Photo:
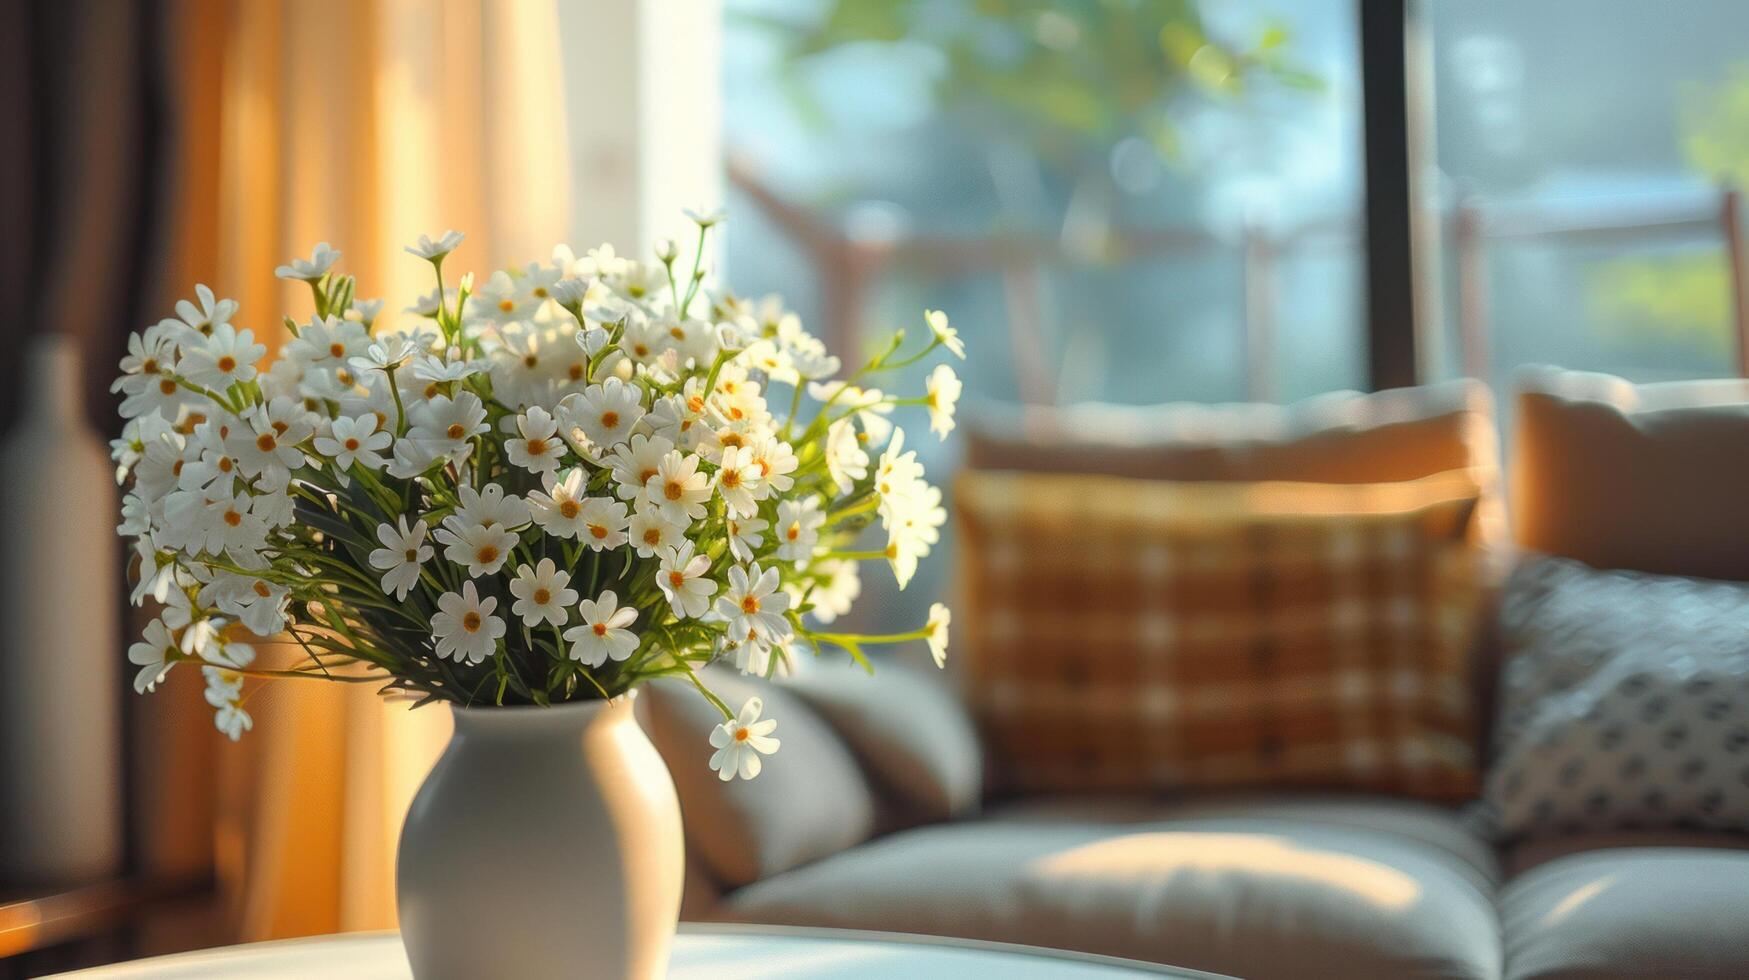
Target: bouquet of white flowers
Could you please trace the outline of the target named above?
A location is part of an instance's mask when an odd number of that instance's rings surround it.
[[[651,263],[621,257],[608,245],[579,257],[560,245],[550,261],[447,285],[443,262],[463,238],[454,231],[407,248],[434,269],[436,288],[412,306],[418,328],[372,335],[383,302],[359,300],[326,242],[276,273],[309,284],[315,308],[264,372],[256,367],[268,351],[204,285],[172,317],[131,336],[117,384],[126,429],[113,448],[125,494],[120,532],[137,540],[136,605],[150,596],[163,607],[128,653],[144,693],[181,662],[201,666],[218,727],[235,739],[253,723],[242,707],[250,685],[283,677],[379,684],[385,694],[466,705],[537,705],[616,697],[652,677],[688,677],[724,715],[711,765],[725,778],[754,776],[777,742],[756,698],[735,711],[707,689],[696,669],[715,660],[764,676],[800,649],[841,648],[866,666],[864,646],[925,640],[939,665],[946,653],[949,610],[937,603],[924,626],[873,636],[824,630],[859,594],[858,562],[886,561],[903,588],[946,520],[940,496],[889,417],[896,405],[926,405],[932,431],[948,434],[961,384],[948,364],[937,365],[922,396],[896,399],[865,380],[964,346],[942,313],[927,312],[928,342],[902,357],[903,332],[842,381],[839,361],[773,298],[756,305],[709,289],[701,257],[718,215],[694,215],[700,235],[689,273],[665,241]],[[252,637],[295,641],[295,663],[258,665]],[[885,545],[859,551],[856,540],[878,518]]]

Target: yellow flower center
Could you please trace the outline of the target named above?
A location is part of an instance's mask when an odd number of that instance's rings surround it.
[[[552,600],[551,592],[545,588],[537,588],[533,595],[533,599],[536,605],[546,605]]]
[[[481,627],[483,623],[481,615],[477,612],[473,611],[469,611],[462,617],[461,624],[464,629],[470,633],[477,632]]]
[[[228,373],[232,371],[238,366],[235,358],[229,355],[224,355],[219,358],[217,362],[217,366],[220,371]]]
[[[270,588],[265,582],[258,580],[253,584],[253,591],[259,596],[263,598],[268,598],[271,594]]]
[[[613,411],[605,411],[600,418],[600,423],[603,428],[608,429],[616,429],[620,422],[620,417],[618,413]]]
[[[560,502],[558,509],[560,514],[567,519],[573,519],[580,513],[580,504],[574,500],[567,499]]]
[[[526,367],[532,370],[538,366],[539,360],[538,355],[531,353],[524,356],[523,361]]]
[[[592,537],[599,540],[608,537],[609,531],[605,526],[597,524],[590,524],[588,529]]]
[[[733,489],[740,485],[740,480],[738,472],[734,470],[724,470],[721,476],[721,485],[725,487]]]
[[[509,299],[503,299],[498,304],[498,308],[503,312],[508,313],[514,310],[515,306],[513,301]]]
[[[239,527],[242,521],[242,516],[238,511],[233,508],[226,511],[223,517],[224,522],[231,527]]]
[[[671,480],[666,483],[664,490],[665,498],[671,501],[676,501],[681,499],[684,494],[684,488],[680,482]]]
[[[592,626],[592,630],[597,637],[605,637],[608,632],[608,626],[604,623],[597,623]]]
[[[357,451],[360,447],[360,443],[358,439],[354,437],[348,437],[343,444],[347,451]]]
[[[746,742],[751,736],[750,730],[745,727],[739,727],[735,730],[734,737],[735,741],[740,742]]]
[[[346,355],[346,349],[344,345],[338,342],[333,342],[329,348],[329,353],[332,358],[340,358]]]
[[[650,527],[643,532],[642,539],[646,544],[653,547],[657,545],[661,542],[661,533],[659,529],[654,527]]]
[[[683,572],[679,571],[671,571],[669,574],[669,580],[671,587],[677,589],[684,585],[686,578]]]
[[[408,548],[405,552],[405,559],[407,562],[416,563],[418,560],[417,550],[413,548]]]
[[[527,451],[532,456],[539,456],[548,453],[549,445],[545,439],[537,438],[527,440]]]
[[[744,613],[751,614],[756,613],[761,609],[760,599],[750,595],[742,599],[740,605]]]
[[[476,557],[477,563],[483,565],[488,565],[494,562],[499,556],[499,551],[494,545],[484,545],[477,550]]]
[[[465,431],[464,427],[459,423],[452,423],[446,430],[447,438],[456,439],[460,439],[463,435]]]
[[[257,437],[256,444],[259,450],[263,452],[273,452],[277,447],[277,441],[273,433],[263,433]]]

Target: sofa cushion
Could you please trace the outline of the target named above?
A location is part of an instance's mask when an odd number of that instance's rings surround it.
[[[1511,882],[1500,895],[1500,914],[1505,937],[1505,975],[1516,980],[1635,978],[1660,977],[1700,980],[1749,977],[1749,857],[1749,852],[1645,848],[1607,850],[1573,855],[1546,863]]]
[[[1749,381],[1731,380],[1635,385],[1611,376],[1541,369],[1527,369],[1520,377],[1511,478],[1513,522],[1517,540],[1528,548],[1581,560],[1595,566],[1724,579],[1749,579],[1749,525],[1742,513],[1749,480]]]
[[[1501,957],[1488,854],[1447,811],[1394,801],[1322,801],[1295,812],[1302,804],[1235,800],[1198,806],[1082,801],[1003,809],[984,819],[897,833],[742,889],[726,897],[715,915],[738,920],[952,935],[1116,955],[1247,977],[1496,977]],[[1420,824],[1414,833],[1392,828]]]
[[[967,710],[939,671],[913,669],[883,662],[872,676],[852,664],[814,663],[785,683],[826,720],[851,748],[877,785],[894,802],[905,822],[933,822],[956,818],[978,810],[983,788],[982,748]]]
[[[765,758],[761,774],[754,780],[721,781],[707,763],[713,751],[708,734],[723,718],[688,682],[668,678],[648,685],[641,706],[642,722],[673,776],[684,819],[689,854],[697,855],[719,883],[733,888],[842,850],[868,838],[875,822],[875,807],[871,790],[853,755],[828,725],[792,693],[768,681],[713,667],[705,674],[709,687],[735,708],[752,696],[763,698],[765,718],[777,719],[781,750]]]
[[[1579,561],[1530,557],[1515,570],[1506,587],[1499,618],[1504,655],[1494,762],[1487,775],[1486,798],[1507,836],[1530,836],[1586,830],[1680,828],[1749,831],[1749,613],[1749,585],[1587,567]]]
[[[1363,789],[1449,799],[1471,795],[1476,781],[1469,647],[1479,596],[1479,550],[1469,536],[1478,491],[1465,472],[1450,472],[1414,481],[1380,484],[1188,483],[1004,472],[965,473],[957,484],[964,687],[991,753],[993,785],[1003,792],[1138,791],[1263,785]]]
[[[1123,406],[1095,403],[1067,406],[1004,406],[999,410],[974,408],[967,420],[967,464],[973,468],[1097,474],[1145,479],[1225,482],[1261,480],[1356,483],[1409,480],[1455,469],[1469,469],[1479,486],[1491,486],[1497,466],[1491,396],[1486,386],[1471,379],[1374,393],[1332,392],[1288,406],[1264,404]]]
[[[1624,830],[1582,833],[1526,840],[1505,848],[1502,854],[1502,871],[1510,879],[1542,865],[1572,855],[1611,849],[1636,848],[1687,848],[1737,850],[1749,850],[1749,835],[1712,831],[1638,831]]]

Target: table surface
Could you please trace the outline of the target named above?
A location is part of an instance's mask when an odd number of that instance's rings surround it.
[[[737,980],[741,978],[791,978],[795,980],[846,980],[850,978],[1002,978],[1006,980],[1109,980],[1120,977],[1159,976],[1205,979],[1213,975],[1127,960],[993,943],[896,934],[787,927],[683,924],[673,950],[671,980]],[[397,933],[359,933],[246,945],[150,959],[63,975],[91,980],[194,980],[248,976],[257,980],[318,977],[328,980],[407,980],[411,977]]]

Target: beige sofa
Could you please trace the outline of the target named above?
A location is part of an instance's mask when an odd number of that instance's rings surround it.
[[[709,718],[689,699],[652,691],[645,720],[675,773],[687,821],[690,869],[686,917],[956,935],[1110,954],[1247,977],[1749,977],[1749,836],[1641,832],[1578,836],[1497,847],[1467,811],[1384,797],[1269,792],[1148,798],[984,799],[976,728],[955,696],[929,672],[886,667],[874,678],[817,668],[781,684],[723,677],[728,694],[761,693],[785,743],[755,784],[718,784],[702,765]],[[1595,377],[1535,374],[1521,396],[1511,498],[1521,537],[1542,548],[1650,571],[1749,577],[1749,390],[1739,384],[1639,389]],[[1063,467],[1200,480],[1269,477],[1353,481],[1414,477],[1427,470],[1468,464],[1488,486],[1496,470],[1487,392],[1466,384],[1371,396],[1334,396],[1294,409],[1117,410],[1121,443],[1083,447]],[[1057,419],[1029,416],[1023,426],[974,438],[971,464],[1004,467],[1034,439],[1055,443]],[[1486,709],[1492,662],[1478,655],[1478,702]],[[1640,534],[1635,509],[1657,508],[1654,534]],[[1584,520],[1569,520],[1561,505],[1582,492]]]

